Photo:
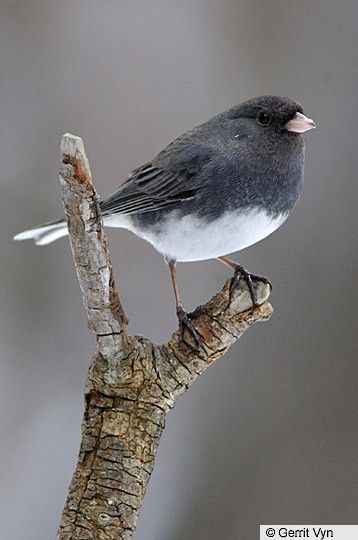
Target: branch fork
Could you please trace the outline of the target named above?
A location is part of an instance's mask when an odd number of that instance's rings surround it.
[[[168,413],[173,407],[178,397],[254,323],[269,319],[273,307],[267,302],[270,292],[270,286],[258,281],[256,288],[258,307],[253,309],[249,290],[243,281],[231,291],[230,286],[231,280],[207,303],[204,310],[194,319],[195,327],[204,340],[204,345],[198,350],[189,335],[186,344],[180,340],[178,331],[174,332],[165,344],[155,345],[145,338],[128,335],[128,322],[114,280],[109,251],[103,228],[99,206],[82,140],[67,133],[62,137],[60,180],[64,209],[69,232],[74,263],[82,294],[89,327],[97,335],[97,346],[92,358],[86,381],[84,418],[82,424],[82,440],[77,465],[72,479],[56,540],[130,540],[134,536],[138,514],[153,467],[155,455]]]

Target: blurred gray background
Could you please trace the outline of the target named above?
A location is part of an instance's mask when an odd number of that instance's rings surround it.
[[[99,194],[108,195],[132,169],[144,163],[180,133],[240,101],[260,94],[275,93],[298,99],[319,127],[307,136],[305,190],[296,211],[287,224],[268,239],[235,256],[247,268],[272,278],[274,315],[268,323],[255,326],[187,392],[170,415],[139,522],[136,540],[257,540],[259,523],[358,523],[357,320],[357,174],[357,79],[354,61],[358,7],[356,1],[245,0],[2,1],[0,9],[1,211],[0,323],[1,343],[0,537],[9,540],[43,540],[54,538],[79,446],[85,376],[95,339],[87,329],[67,239],[43,248],[10,240],[14,233],[62,214],[57,178],[60,136],[67,131],[83,137]],[[108,231],[115,271],[133,332],[144,334],[159,342],[166,339],[177,323],[167,267],[151,247],[124,230]],[[185,305],[189,310],[210,297],[230,274],[221,264],[211,261],[178,265],[178,273]]]

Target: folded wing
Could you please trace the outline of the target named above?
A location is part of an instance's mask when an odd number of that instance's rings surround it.
[[[209,159],[209,153],[206,148],[198,147],[180,148],[176,151],[172,147],[172,153],[168,151],[170,147],[159,155],[153,161],[135,170],[113,195],[101,202],[101,210],[104,216],[115,213],[124,214],[134,214],[158,210],[178,202],[196,198],[202,188],[201,171]]]

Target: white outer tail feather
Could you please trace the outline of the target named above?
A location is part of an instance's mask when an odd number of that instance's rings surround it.
[[[14,236],[14,240],[18,241],[27,240],[34,240],[36,245],[42,246],[51,243],[60,238],[68,234],[67,226],[64,221],[58,221],[56,222],[44,224],[38,227],[23,231]],[[125,228],[131,230],[130,222],[127,216],[117,214],[115,215],[104,216],[103,220],[105,226],[117,228]]]
[[[46,245],[53,242],[58,239],[67,235],[68,234],[67,225],[66,227],[62,227],[47,233],[35,240],[35,244],[41,246]]]
[[[32,229],[27,230],[20,233],[14,236],[14,240],[20,241],[25,240],[31,239],[35,240],[35,245],[46,245],[68,234],[67,227],[64,222],[48,224]]]

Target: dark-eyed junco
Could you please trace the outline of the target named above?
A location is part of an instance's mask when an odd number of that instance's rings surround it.
[[[304,115],[301,105],[287,97],[263,96],[242,103],[214,117],[180,136],[148,163],[134,171],[114,194],[100,203],[104,224],[110,227],[126,228],[149,242],[165,257],[171,272],[181,333],[187,328],[197,342],[198,336],[190,318],[182,308],[176,282],[175,265],[176,261],[195,261],[216,258],[234,269],[236,281],[240,276],[246,279],[255,304],[255,295],[252,281],[261,278],[250,273],[225,255],[252,245],[275,231],[287,218],[298,199],[303,184],[304,150],[303,133],[315,127],[315,123]],[[60,220],[15,235],[15,240],[34,239],[37,245],[45,245],[67,234],[66,223]]]

